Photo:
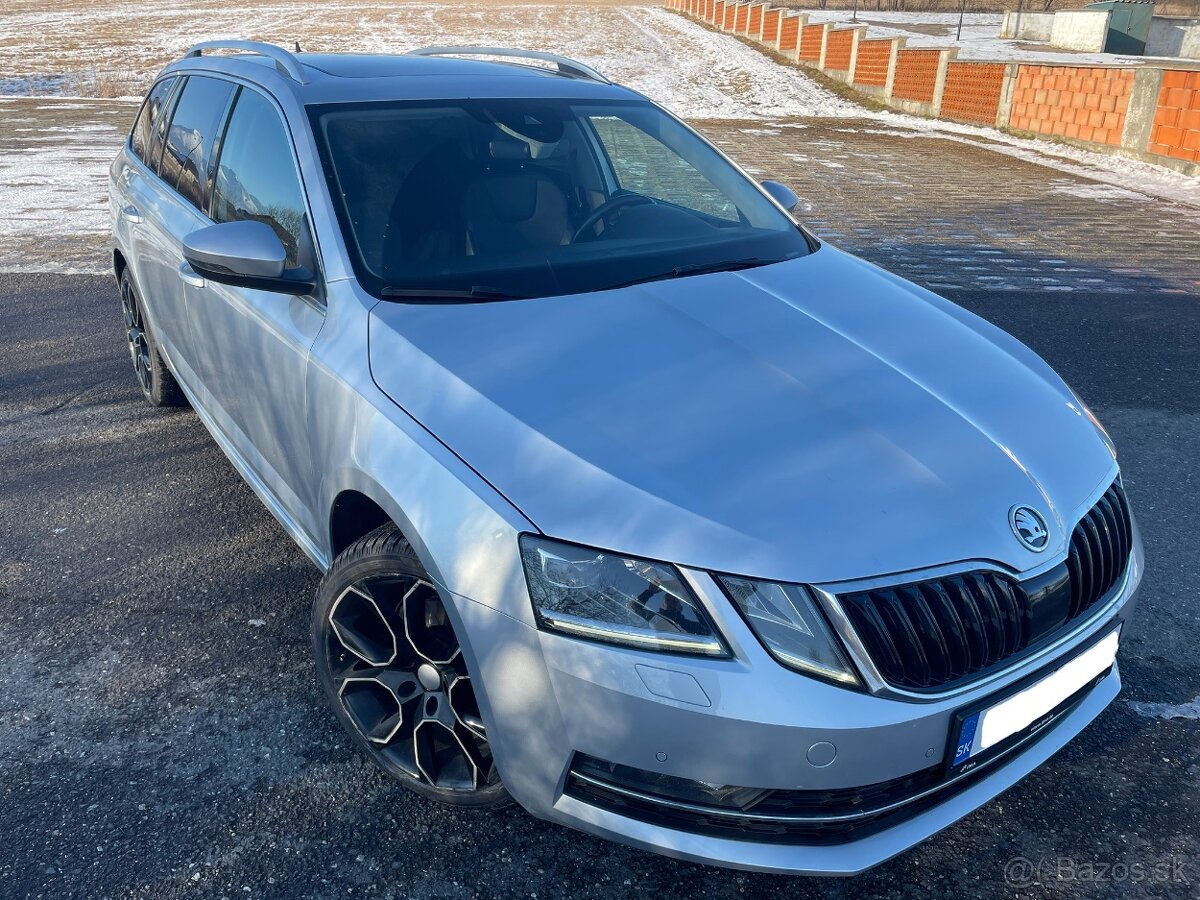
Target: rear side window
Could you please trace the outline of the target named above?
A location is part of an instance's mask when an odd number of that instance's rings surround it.
[[[159,170],[160,176],[198,209],[205,209],[207,202],[209,167],[216,133],[222,121],[234,87],[231,83],[211,78],[192,76],[184,84],[180,98],[176,105],[167,134],[167,141]]]
[[[142,107],[131,134],[131,146],[136,156],[153,168],[150,153],[154,128],[158,125],[175,82],[175,78],[165,78],[153,87]]]
[[[289,134],[278,112],[264,97],[246,88],[241,93],[234,108],[223,142],[213,190],[212,219],[217,222],[252,220],[267,223],[280,238],[287,251],[287,267],[298,266],[299,249],[305,225],[303,193],[295,167]]]

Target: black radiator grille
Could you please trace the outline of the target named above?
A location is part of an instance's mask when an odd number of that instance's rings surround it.
[[[1127,503],[1119,482],[1115,482],[1073,530],[1068,559],[1050,571],[1022,582],[995,572],[972,572],[890,587],[841,595],[841,604],[881,675],[893,685],[918,690],[938,689],[986,671],[1037,645],[1089,610],[1119,583],[1132,553],[1132,529]]]

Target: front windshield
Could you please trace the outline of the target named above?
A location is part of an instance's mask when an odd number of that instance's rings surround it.
[[[765,264],[804,255],[811,250],[805,237],[755,186],[685,126],[646,101],[598,103],[541,99],[363,103],[313,107],[310,111],[329,185],[358,277],[366,289],[381,297],[424,299],[453,298],[499,299],[580,293],[656,279]]]

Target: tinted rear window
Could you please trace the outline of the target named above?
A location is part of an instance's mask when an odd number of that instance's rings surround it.
[[[215,138],[234,88],[233,84],[212,78],[192,76],[184,84],[180,98],[176,105],[168,131],[167,143],[160,166],[160,173],[164,180],[200,210],[205,209],[207,202],[209,167]]]
[[[161,117],[176,79],[168,77],[157,83],[151,90],[141,110],[131,135],[131,143],[133,151],[142,161],[153,167],[149,153],[152,143],[152,137],[155,126]]]

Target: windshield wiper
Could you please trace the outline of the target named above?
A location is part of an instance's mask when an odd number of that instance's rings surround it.
[[[379,294],[384,298],[405,298],[420,299],[432,302],[483,302],[499,300],[515,300],[530,299],[531,295],[520,294],[486,286],[474,286],[468,289],[413,288],[390,286],[385,286]]]
[[[739,259],[708,263],[701,263],[676,267],[668,271],[638,278],[604,287],[598,290],[614,290],[644,283],[710,273],[738,271],[772,264],[783,260],[749,257]]]

